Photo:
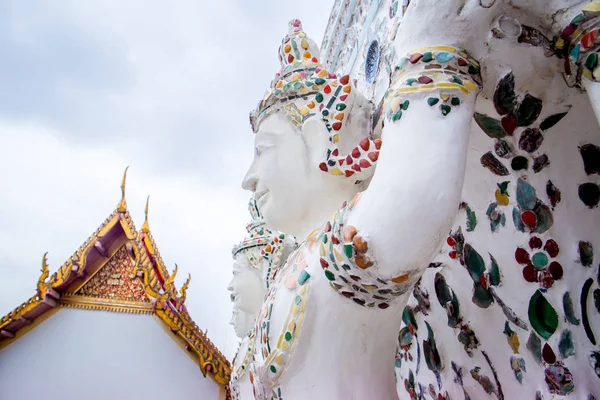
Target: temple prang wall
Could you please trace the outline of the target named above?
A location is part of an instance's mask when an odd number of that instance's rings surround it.
[[[408,0],[338,0],[334,4],[323,40],[321,45],[322,53],[321,59],[325,67],[339,75],[349,74],[354,81],[358,90],[377,106],[381,102],[390,83],[390,66],[395,64],[397,58],[392,45],[394,37],[399,25],[403,10]]]

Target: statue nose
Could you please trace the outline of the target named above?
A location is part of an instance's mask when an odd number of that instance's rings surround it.
[[[250,191],[255,192],[256,190],[257,185],[258,181],[258,176],[256,172],[255,163],[253,162],[245,176],[242,183],[242,188]]]

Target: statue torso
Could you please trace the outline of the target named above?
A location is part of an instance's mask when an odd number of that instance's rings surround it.
[[[315,397],[359,399],[374,395],[384,399],[395,397],[392,375],[393,355],[386,349],[393,348],[402,309],[383,309],[374,303],[370,307],[357,304],[348,295],[340,295],[332,283],[345,281],[338,275],[334,276],[324,272],[330,268],[335,272],[335,255],[330,255],[329,247],[332,231],[322,228],[313,233],[288,260],[286,264],[278,273],[257,319],[254,338],[253,357],[250,369],[257,399],[299,399]],[[370,285],[348,282],[357,292]],[[408,296],[409,292],[399,293],[395,296],[388,296],[392,305],[395,299]],[[328,267],[324,269],[323,259],[330,259]]]

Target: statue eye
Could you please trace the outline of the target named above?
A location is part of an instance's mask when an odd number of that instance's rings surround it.
[[[259,144],[261,145],[255,146],[254,151],[255,149],[255,155],[258,156],[259,156],[266,151],[276,146],[272,145],[274,144],[263,143]]]

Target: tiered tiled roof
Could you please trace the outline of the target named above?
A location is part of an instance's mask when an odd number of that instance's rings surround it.
[[[146,218],[141,230],[137,231],[127,208],[125,197],[126,169],[121,186],[122,197],[116,209],[84,243],[51,277],[45,254],[42,260],[42,272],[37,284],[37,293],[14,310],[0,319],[0,349],[8,345],[63,307],[143,314],[154,314],[167,326],[177,340],[197,362],[203,375],[212,377],[220,386],[228,386],[230,374],[230,363],[191,318],[185,305],[186,293],[191,278],[190,276],[178,292],[174,282],[177,266],[171,274],[167,270],[150,231],[148,221],[148,202],[146,206]]]

